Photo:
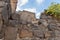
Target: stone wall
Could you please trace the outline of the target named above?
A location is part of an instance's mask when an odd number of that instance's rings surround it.
[[[19,34],[18,33],[19,38],[17,39],[22,40],[60,40],[59,37],[60,39],[60,34],[59,36],[60,32],[60,27],[59,29],[60,25],[60,22],[56,19],[51,16],[47,15],[44,13],[42,13],[40,19],[38,20],[34,20],[34,23],[30,23],[23,25],[25,24],[22,24],[20,25]],[[26,14],[27,14],[27,13],[26,12]]]
[[[60,27],[60,22],[56,19],[51,16],[47,15],[44,13],[42,13],[41,16],[39,23],[40,21],[42,25],[43,24],[46,28],[44,29],[46,30],[45,35],[45,39],[48,40],[60,40],[59,37],[60,39],[59,33],[60,35],[60,30],[59,25]]]
[[[40,19],[37,20],[35,17],[35,14],[31,12],[28,12],[28,11],[21,11],[17,13],[15,12],[15,8],[16,8],[16,2],[17,2],[17,0],[13,0],[13,1],[12,0],[4,0],[4,1],[0,0],[0,39],[3,39],[3,40],[60,40],[60,21],[57,20],[51,16],[47,15],[45,13],[42,13]],[[14,12],[11,11],[13,10]],[[11,5],[11,4],[13,4]],[[15,7],[13,8],[13,7]],[[10,3],[11,3],[11,4]],[[15,4],[14,3],[15,3]],[[13,6],[14,5],[14,6]],[[11,10],[12,9],[12,10]]]

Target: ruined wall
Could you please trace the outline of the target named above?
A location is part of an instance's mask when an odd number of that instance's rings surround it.
[[[12,14],[13,7],[12,9],[11,6],[11,2],[10,1],[12,0],[0,0],[0,15],[1,13],[0,18],[0,39],[5,38],[2,40],[16,40],[17,33],[17,29],[16,26],[19,25],[17,20],[18,20],[19,16],[18,14],[15,13],[15,9],[16,5],[14,8],[14,13],[16,14]],[[16,20],[15,15],[17,18]],[[13,15],[14,19],[12,17]],[[17,16],[18,15],[18,18]]]
[[[51,16],[47,15],[44,13],[42,13],[41,16],[39,23],[40,21],[42,25],[43,24],[45,27],[45,31],[46,29],[45,34],[45,38],[43,39],[47,40],[60,40],[59,37],[60,39],[60,35],[58,34],[60,34],[60,30],[59,25],[60,27],[60,22],[55,18],[54,18]]]
[[[12,0],[4,0],[4,1],[0,0],[0,39],[3,39],[4,38],[4,40],[60,40],[60,21],[57,20],[51,16],[45,14],[45,13],[42,13],[40,19],[38,20],[35,18],[35,14],[31,12],[28,12],[28,11],[21,11],[18,13],[15,12],[15,8],[16,8],[16,2],[17,2],[17,0],[13,0],[13,1]],[[12,3],[10,4],[10,3]],[[11,4],[13,4],[11,5]],[[12,10],[11,9],[12,9]]]
[[[22,40],[60,40],[60,34],[59,36],[60,32],[60,27],[59,29],[60,25],[60,22],[51,16],[47,15],[44,13],[42,13],[40,19],[38,20],[34,20],[35,23],[32,23],[28,24],[30,23],[23,25],[25,24],[20,25],[20,29],[18,37],[19,36],[18,40],[19,39]],[[26,12],[26,14],[27,14],[27,13]],[[37,22],[36,23],[36,21],[37,21]]]

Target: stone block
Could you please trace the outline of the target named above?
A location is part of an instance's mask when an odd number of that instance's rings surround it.
[[[19,37],[22,38],[28,37],[29,38],[33,37],[33,33],[31,31],[25,30],[22,29],[20,33],[19,32]]]
[[[14,1],[10,0],[11,4],[10,2],[11,5],[12,13],[15,13],[17,5],[17,0],[12,0]]]
[[[16,40],[17,36],[17,28],[16,27],[8,26],[7,28],[6,26],[5,33],[4,40]]]
[[[55,37],[55,40],[60,40],[60,37]]]
[[[60,31],[59,30],[55,30],[55,35],[56,37],[60,37]]]
[[[51,37],[47,40],[55,40],[55,38],[53,37]]]
[[[40,21],[44,26],[48,26],[48,24],[47,20],[43,19],[40,19]]]
[[[56,24],[52,24],[54,23],[50,24],[47,26],[50,31],[56,30],[57,28]]]
[[[36,30],[32,33],[34,33],[34,36],[40,38],[44,38],[44,32],[39,30]]]
[[[0,38],[1,40],[4,36],[5,29],[6,25],[3,25],[0,33]]]
[[[19,25],[19,21],[15,20],[9,20],[9,25],[13,26],[14,27],[18,27]]]
[[[8,22],[9,17],[9,13],[7,9],[7,8],[6,4],[3,8],[2,13],[2,19],[4,20],[4,24],[7,24]]]
[[[0,8],[4,7],[5,3],[4,1],[0,1]]]
[[[45,38],[51,37],[51,32],[47,31],[46,33],[45,31]]]
[[[38,26],[39,28],[39,26],[35,24],[27,24],[28,29],[32,30],[30,31],[39,30]]]

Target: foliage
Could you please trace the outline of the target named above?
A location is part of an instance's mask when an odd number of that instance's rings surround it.
[[[47,8],[49,9],[45,10],[46,14],[52,15],[53,16],[57,18],[60,18],[60,4],[56,3],[58,4],[55,3],[53,3]]]

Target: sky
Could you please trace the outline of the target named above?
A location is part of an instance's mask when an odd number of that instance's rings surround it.
[[[49,5],[53,2],[60,3],[60,0],[18,0],[17,7],[16,11],[20,11],[18,10],[23,11],[24,10],[29,11],[35,13],[36,18],[39,19],[39,18],[41,14],[42,11],[43,13],[44,9],[47,9]]]

